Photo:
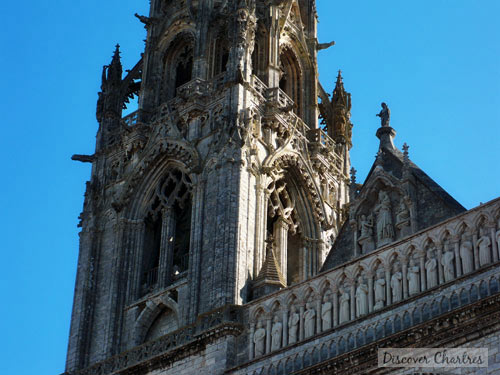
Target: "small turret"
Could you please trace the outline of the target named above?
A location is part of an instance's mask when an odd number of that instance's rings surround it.
[[[333,129],[329,129],[329,135],[339,143],[348,145],[349,149],[352,147],[352,129],[353,125],[350,121],[351,99],[351,94],[345,90],[342,78],[341,71],[339,70],[336,83],[336,86],[333,92],[331,104],[333,112]]]

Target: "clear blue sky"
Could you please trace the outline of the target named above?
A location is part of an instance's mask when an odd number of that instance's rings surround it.
[[[70,161],[72,153],[93,153],[96,132],[95,107],[102,65],[109,63],[115,43],[121,43],[124,68],[131,68],[139,58],[145,35],[143,27],[133,16],[135,12],[147,14],[148,0],[39,1],[29,0],[24,2],[0,2],[0,14],[4,15],[0,29],[2,85],[0,105],[2,116],[1,158],[5,161],[0,188],[0,227],[2,233],[0,283],[0,374],[33,375],[55,375],[63,372],[65,358],[78,249],[77,218],[82,209],[84,185],[90,174],[89,166]],[[395,144],[409,143],[411,159],[468,208],[500,196],[500,35],[498,24],[500,0],[436,0],[414,1],[388,0],[360,0],[354,1],[318,0],[319,36],[321,42],[336,40],[336,46],[320,53],[320,79],[326,89],[332,91],[338,69],[342,69],[346,88],[353,94],[352,119],[355,125],[352,159],[360,180],[364,179],[374,159],[378,144],[374,135],[379,122],[375,116],[381,101],[386,101],[392,110],[392,124],[398,133]]]

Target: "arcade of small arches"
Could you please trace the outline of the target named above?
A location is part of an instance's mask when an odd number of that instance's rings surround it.
[[[500,203],[497,202],[486,210],[468,212],[463,216],[422,234],[395,244],[389,248],[369,254],[350,264],[336,268],[328,273],[286,290],[270,298],[257,301],[251,306],[249,339],[251,358],[257,357],[321,333],[423,293],[449,283],[497,263],[500,258]],[[479,285],[479,290],[486,290],[488,296],[491,290],[498,292],[498,279]],[[449,298],[472,299],[456,295]]]

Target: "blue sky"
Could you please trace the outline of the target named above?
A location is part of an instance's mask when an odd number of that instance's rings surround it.
[[[0,288],[2,299],[0,307],[0,374],[60,374],[64,368],[78,247],[77,218],[82,209],[84,185],[90,174],[89,166],[70,161],[72,153],[93,153],[96,132],[95,107],[102,65],[109,63],[115,43],[121,43],[124,68],[133,68],[143,48],[144,28],[132,14],[147,14],[148,1],[117,0],[74,2],[55,0],[41,2],[30,0],[22,3],[0,2],[0,13],[4,15],[0,32],[2,84],[0,103],[3,121],[0,154],[4,167],[0,192],[0,226],[2,233]],[[379,122],[375,116],[382,100],[388,102],[392,113],[392,125],[397,131],[396,146],[409,143],[411,159],[468,208],[500,196],[500,64],[500,32],[496,24],[500,8],[499,0],[428,0],[415,2],[395,0],[359,0],[355,2],[318,0],[320,42],[336,40],[336,46],[320,53],[320,80],[327,91],[332,92],[338,68],[342,69],[346,89],[352,93],[354,132],[353,164],[358,170],[358,180],[364,180],[379,145],[374,135]]]

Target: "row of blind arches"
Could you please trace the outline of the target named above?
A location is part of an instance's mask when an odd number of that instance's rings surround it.
[[[338,337],[322,345],[294,355],[255,371],[247,373],[247,375],[285,375],[308,367],[343,354],[383,338],[407,329],[451,311],[496,294],[500,293],[500,284],[498,276],[493,276],[488,280],[478,282],[447,295],[435,299],[429,303],[421,303],[412,310],[390,317],[374,326],[360,329],[343,337]]]

